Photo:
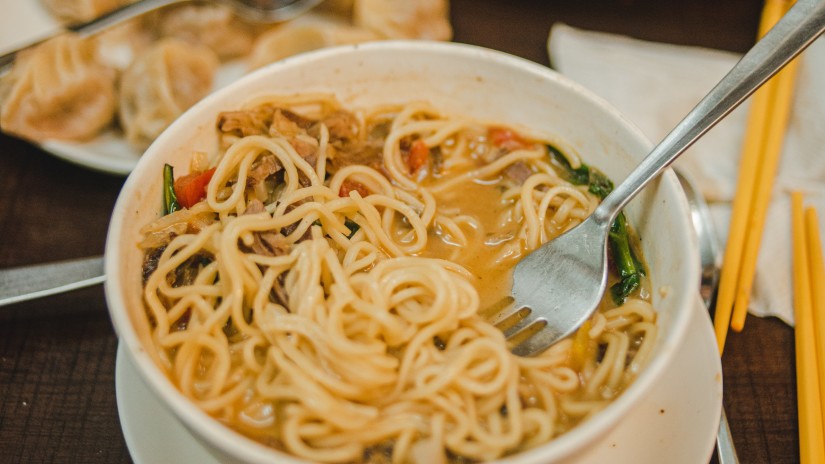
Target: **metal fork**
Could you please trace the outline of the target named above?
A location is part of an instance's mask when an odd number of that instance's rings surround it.
[[[576,227],[546,243],[526,256],[517,264],[514,272],[512,294],[516,303],[492,318],[509,323],[516,320],[506,334],[516,341],[512,351],[520,356],[537,354],[572,333],[588,319],[601,301],[606,288],[608,264],[607,253],[609,229],[620,211],[647,185],[667,168],[673,161],[789,61],[825,31],[825,0],[798,0],[783,18],[762,38],[698,104],[599,205],[589,217]]]

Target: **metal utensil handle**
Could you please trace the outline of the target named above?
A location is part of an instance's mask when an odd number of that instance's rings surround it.
[[[786,14],[729,72],[699,103],[604,200],[593,214],[595,220],[604,223],[611,223],[621,209],[653,179],[657,176],[700,137],[818,37],[825,29],[825,0],[799,0]]]
[[[149,12],[172,4],[193,1],[191,0],[141,0],[124,6],[85,23],[65,26],[65,32],[71,31],[77,33],[83,37],[88,37],[108,28],[129,20]],[[28,45],[0,56],[0,77],[8,72],[16,57],[21,52],[30,49],[48,39],[48,38]]]
[[[78,289],[102,283],[105,279],[102,256],[90,258],[0,270],[0,306],[21,302],[37,298]]]
[[[733,441],[731,433],[723,406],[721,413],[720,424],[717,434],[717,458],[719,464],[739,464],[739,460]]]
[[[293,18],[319,4],[322,0],[217,0],[221,3],[230,6],[238,14],[245,18],[258,22],[274,23],[279,22]]]

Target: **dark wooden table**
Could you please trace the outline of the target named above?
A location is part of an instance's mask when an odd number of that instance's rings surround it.
[[[117,341],[108,318],[102,287],[98,287],[0,309],[0,462],[41,462],[106,463],[131,462],[120,427],[116,405],[114,372]],[[756,0],[624,0],[555,2],[548,0],[451,0],[455,40],[503,50],[547,65],[548,61],[545,45],[550,25],[558,20],[579,27],[672,43],[698,45],[739,52],[747,50],[755,38],[761,2]],[[24,142],[0,134],[0,268],[102,254],[109,215],[124,179],[91,171],[63,162]],[[723,362],[725,378],[724,401],[742,463],[794,463],[799,461],[792,329],[776,320],[749,317],[744,334],[731,334]]]

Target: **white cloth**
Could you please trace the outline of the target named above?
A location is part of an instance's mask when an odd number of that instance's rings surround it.
[[[708,49],[648,42],[617,35],[581,30],[557,23],[552,27],[548,44],[551,66],[605,99],[628,117],[654,142],[661,140],[730,69],[740,57],[736,54]],[[749,310],[752,315],[775,316],[793,326],[790,220],[790,190],[802,190],[805,194],[805,206],[816,206],[825,229],[825,83],[825,40],[819,39],[804,52],[798,75],[791,118],[785,138],[782,157],[767,215]],[[730,207],[735,191],[741,148],[748,108],[747,102],[729,115],[677,160],[676,165],[694,180],[710,204],[720,240],[723,246],[727,236]]]

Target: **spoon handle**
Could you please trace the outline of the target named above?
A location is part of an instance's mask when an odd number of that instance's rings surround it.
[[[729,72],[698,104],[603,201],[593,214],[595,221],[605,224],[611,223],[622,208],[692,144],[818,37],[825,29],[825,0],[799,0],[786,14]]]
[[[16,303],[78,289],[102,283],[105,279],[102,256],[89,258],[0,270],[0,306]]]
[[[65,31],[59,32],[67,32],[71,31],[77,33],[83,37],[87,37],[98,33],[106,29],[149,12],[159,9],[172,4],[191,1],[192,0],[140,0],[117,9],[92,20],[84,23],[69,25],[65,26]],[[47,38],[6,53],[0,57],[0,77],[9,71],[17,55],[21,52],[33,47],[52,37]]]

